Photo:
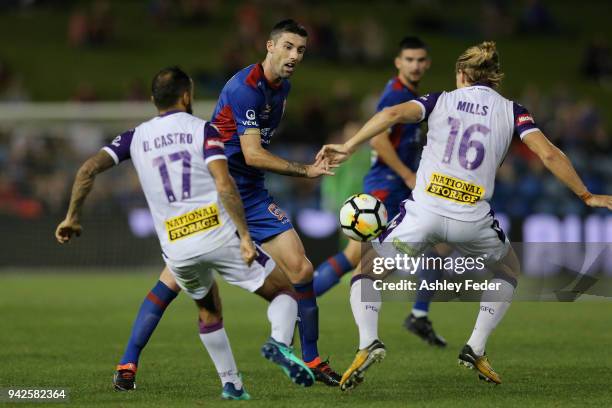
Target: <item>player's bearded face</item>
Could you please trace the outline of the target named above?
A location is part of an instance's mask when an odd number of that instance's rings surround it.
[[[275,73],[281,78],[289,78],[293,73],[296,67],[302,60],[305,52],[307,39],[296,34],[290,33],[283,33],[268,47],[268,51],[271,55],[274,66],[277,72]]]
[[[429,68],[431,62],[427,55],[427,51],[423,49],[405,49],[395,58],[395,64],[400,74],[405,79],[412,83],[418,83]]]

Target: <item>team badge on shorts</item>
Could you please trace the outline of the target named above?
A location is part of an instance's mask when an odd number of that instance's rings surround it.
[[[274,203],[271,203],[268,207],[268,211],[282,223],[284,224],[288,222],[289,220],[285,213],[279,206]]]
[[[484,187],[464,181],[463,180],[437,173],[433,173],[430,181],[427,186],[426,191],[431,195],[462,204],[475,205],[484,195],[485,191]]]
[[[175,241],[192,235],[201,232],[213,229],[219,227],[221,224],[218,208],[216,204],[211,204],[211,205],[193,210],[185,214],[165,220],[164,224],[170,241]]]

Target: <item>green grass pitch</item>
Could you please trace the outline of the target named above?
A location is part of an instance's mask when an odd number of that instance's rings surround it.
[[[410,305],[397,302],[384,303],[381,314],[380,334],[388,349],[386,361],[368,371],[365,383],[349,394],[317,384],[308,390],[295,386],[274,366],[260,357],[259,348],[269,334],[264,301],[239,289],[221,284],[225,323],[239,368],[243,372],[245,384],[254,399],[245,403],[253,407],[403,407],[407,406],[428,407],[517,407],[612,406],[611,302],[587,301],[572,303],[514,303],[488,344],[488,354],[505,383],[495,387],[478,380],[473,372],[457,366],[456,355],[471,332],[478,307],[476,303],[435,303],[432,307],[432,317],[439,332],[447,338],[450,347],[442,351],[430,348],[400,327]],[[35,274],[16,272],[0,274],[0,387],[70,388],[71,400],[67,405],[78,407],[204,407],[233,404],[219,400],[220,385],[212,364],[197,335],[196,308],[186,296],[180,296],[170,307],[141,357],[136,392],[120,393],[112,391],[111,377],[130,332],[131,324],[141,300],[156,280],[155,270],[145,274],[96,273],[92,274]],[[342,284],[320,300],[320,350],[323,357],[330,355],[332,366],[339,370],[346,368],[355,354],[357,335],[347,298],[348,285]],[[4,406],[26,407],[31,404],[0,404]]]

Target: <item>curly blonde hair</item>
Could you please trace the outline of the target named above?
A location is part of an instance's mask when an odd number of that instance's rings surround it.
[[[479,83],[489,85],[495,88],[500,85],[504,75],[501,71],[501,66],[499,60],[499,55],[497,51],[495,42],[490,41],[486,41],[469,48],[460,55],[456,63],[456,72],[462,71],[467,76],[467,80],[472,84]]]

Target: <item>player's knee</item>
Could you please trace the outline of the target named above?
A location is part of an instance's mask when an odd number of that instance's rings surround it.
[[[290,292],[294,292],[294,288],[290,281],[283,275],[283,279],[278,279],[274,280],[273,293]]]
[[[255,293],[267,300],[272,301],[278,294],[283,293],[294,293],[294,289],[293,286],[289,280],[281,270],[276,267],[265,280],[262,286],[255,291]]]
[[[181,291],[181,289],[178,285],[174,279],[168,280],[162,280],[160,279],[169,289],[176,293],[177,293]]]
[[[159,278],[159,280],[171,290],[177,293],[181,290],[176,281],[174,277],[167,267],[162,271],[162,272]]]
[[[445,243],[438,243],[432,250],[436,255],[443,258],[448,257],[454,252],[454,248],[451,246]]]
[[[501,264],[502,266],[499,271],[495,272],[508,276],[513,279],[517,280],[520,277],[521,273],[520,263],[516,254],[514,250],[511,247],[506,256],[502,260]]]
[[[302,257],[299,261],[290,266],[290,267],[293,272],[291,275],[291,281],[294,283],[305,283],[313,280],[313,268],[312,264],[306,257]]]
[[[493,273],[494,277],[502,280],[506,281],[516,288],[520,274],[520,268],[512,268],[504,264],[501,268],[494,269]]]

